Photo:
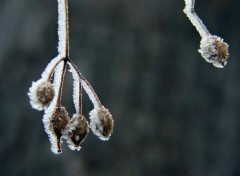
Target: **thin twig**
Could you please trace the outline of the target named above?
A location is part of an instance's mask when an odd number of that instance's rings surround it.
[[[64,58],[63,58],[59,59],[59,60],[53,67],[49,75],[48,76],[47,81],[50,81],[53,75],[54,71],[58,65],[63,59],[64,61]]]
[[[69,24],[68,9],[68,0],[65,0],[65,9],[66,23],[66,57],[69,57]]]
[[[65,74],[67,61],[65,60],[64,59],[64,64],[63,69],[61,75],[61,79],[60,86],[58,92],[57,107],[61,107],[62,93],[64,80],[64,76]]]
[[[79,84],[79,114],[82,115],[82,85],[80,81]]]
[[[65,56],[63,57],[68,57],[69,55],[69,34],[68,17],[68,0],[58,0],[58,35],[59,39],[58,46],[58,50],[59,54]]]
[[[80,81],[82,84],[83,89],[85,90],[93,104],[95,108],[101,107],[102,105],[100,101],[100,100],[92,87],[88,81],[83,77],[75,64],[68,58],[68,61],[69,63],[76,72],[80,80]]]
[[[194,8],[195,6],[195,0],[185,0],[185,3],[186,5],[183,11],[184,11],[184,12],[191,22],[196,28],[202,38],[211,35],[206,27],[202,21],[195,12]]]

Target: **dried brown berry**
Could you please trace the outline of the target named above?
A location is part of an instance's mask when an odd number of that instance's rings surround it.
[[[199,51],[204,59],[208,62],[213,64],[215,67],[222,68],[227,64],[227,60],[229,55],[228,52],[228,44],[223,41],[220,37],[214,36],[210,36],[206,37],[201,40],[200,47]]]
[[[54,90],[52,84],[48,81],[46,82],[44,82],[38,86],[37,91],[36,89],[37,93],[36,94],[39,102],[43,104],[45,106],[49,104],[52,100],[54,96]]]
[[[68,115],[68,113],[64,107],[58,107],[53,114],[50,122],[51,124],[52,130],[55,135],[56,135],[57,139],[57,145],[58,153],[61,153],[61,138],[63,134],[63,132],[68,123],[69,123],[70,119]]]
[[[110,137],[113,131],[114,123],[114,121],[111,114],[110,113],[103,105],[101,108],[95,109],[90,112],[90,120],[91,118],[90,126],[93,132],[102,140],[108,140]]]
[[[30,99],[30,102],[33,108],[39,110],[43,110],[47,108],[50,103],[53,99],[55,92],[54,94],[54,90],[52,84],[48,81],[41,79],[40,79],[37,81],[32,83],[32,86],[30,87],[28,95]]]
[[[71,119],[69,123],[66,127],[64,134],[64,138],[65,137],[67,142],[70,149],[75,150],[80,150],[81,147],[80,146],[81,142],[83,142],[87,135],[89,131],[89,127],[88,122],[85,117],[79,114],[74,114],[72,119]]]
[[[219,57],[219,62],[224,66],[227,61],[228,55],[228,45],[224,42],[223,41],[218,39],[217,37],[215,40],[214,46],[215,45],[217,52],[218,50],[217,55],[218,59]]]

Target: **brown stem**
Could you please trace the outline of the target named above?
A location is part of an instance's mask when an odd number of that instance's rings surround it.
[[[65,74],[67,61],[65,60],[64,59],[64,64],[62,72],[60,85],[58,93],[57,106],[57,107],[61,107],[62,93],[64,80],[64,76]]]
[[[56,68],[61,61],[65,59],[63,58],[61,58],[54,66],[49,75],[47,81],[51,81],[49,80],[51,79]]]
[[[77,73],[80,80],[84,81],[88,87],[91,91],[91,92],[96,100],[99,107],[102,106],[102,105],[97,95],[94,90],[90,84],[81,74],[77,67],[70,59],[69,57],[68,60],[69,64],[71,64],[71,65]]]

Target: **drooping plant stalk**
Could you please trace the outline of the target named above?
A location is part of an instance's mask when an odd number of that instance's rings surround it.
[[[61,75],[60,80],[61,78],[60,82],[60,86],[58,91],[56,92],[58,92],[57,107],[61,107],[62,95],[63,88],[64,78],[65,73],[67,64],[66,60],[62,61],[64,62],[63,68],[61,72]]]
[[[185,0],[185,3],[186,5],[184,9],[184,12],[191,22],[196,28],[202,38],[206,37],[210,35],[211,35],[206,27],[202,21],[195,12],[194,7],[195,9],[195,0]]]
[[[58,58],[55,62],[55,59],[51,69],[49,69],[50,71],[51,72],[46,75],[48,75],[47,80],[48,81],[50,81],[56,68],[59,64],[60,62],[64,60],[63,56],[62,58],[61,56],[59,60]]]
[[[223,41],[224,40],[219,37],[214,35],[211,35],[207,28],[202,21],[195,12],[194,8],[195,6],[195,0],[183,0],[185,1],[185,5],[184,12],[199,33],[201,37],[200,47],[199,52],[206,61],[213,64],[215,67],[219,68],[223,68],[227,63],[227,59],[229,55],[228,52],[228,44]]]
[[[69,31],[68,8],[68,0],[58,0],[58,55],[51,60],[42,74],[42,78],[32,84],[28,93],[32,107],[38,110],[44,110],[45,113],[43,119],[44,127],[47,134],[48,134],[51,145],[51,149],[53,153],[57,154],[61,153],[61,147],[62,139],[64,138],[68,144],[69,148],[73,150],[80,150],[80,145],[86,137],[89,131],[89,124],[85,117],[82,114],[82,88],[84,89],[95,107],[90,113],[90,126],[94,134],[103,140],[108,140],[112,134],[113,128],[113,121],[112,116],[108,110],[103,106],[94,90],[88,81],[83,77],[75,64],[70,60],[69,53]],[[75,106],[76,112],[70,120],[67,110],[61,105],[64,78],[67,64],[70,66],[73,78],[73,101]],[[53,81],[50,79],[54,76]]]
[[[72,71],[78,78],[84,89],[88,95],[94,106],[94,108],[98,108],[102,106],[102,105],[99,98],[98,97],[94,90],[90,84],[82,75],[75,64],[69,59],[69,65],[72,70]]]

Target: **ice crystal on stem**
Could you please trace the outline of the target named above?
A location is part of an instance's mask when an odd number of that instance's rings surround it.
[[[221,38],[214,35],[211,35],[202,21],[195,12],[194,9],[195,4],[195,0],[184,0],[186,5],[183,11],[189,19],[193,25],[194,26],[195,26],[201,37],[200,46],[199,52],[206,61],[213,64],[215,67],[219,68],[223,68],[227,63],[227,59],[229,55],[228,52],[228,44],[224,42]]]
[[[83,77],[75,64],[70,60],[69,53],[69,35],[68,12],[68,0],[58,0],[58,55],[50,61],[43,73],[41,75],[41,79],[35,82],[33,82],[28,94],[30,99],[30,103],[34,109],[40,110],[44,110],[43,122],[46,133],[48,134],[51,145],[51,149],[53,153],[58,154],[62,152],[61,147],[62,140],[65,139],[70,149],[80,151],[80,145],[85,139],[89,131],[89,124],[85,117],[82,114],[82,88],[85,90],[93,104],[94,108],[90,113],[90,125],[93,133],[103,140],[108,140],[112,133],[113,129],[113,121],[112,116],[108,110],[102,105],[98,97],[89,82]],[[76,111],[72,118],[70,118],[67,111],[61,104],[63,85],[67,62],[71,70],[73,78],[73,100]],[[52,80],[53,74],[54,75],[53,82]]]

